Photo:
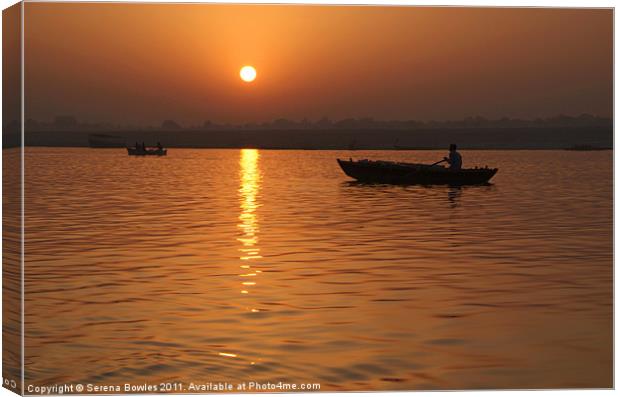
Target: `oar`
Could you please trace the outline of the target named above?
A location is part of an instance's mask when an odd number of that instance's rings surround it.
[[[443,159],[430,165],[428,166],[430,167],[434,166],[446,161],[446,159]]]

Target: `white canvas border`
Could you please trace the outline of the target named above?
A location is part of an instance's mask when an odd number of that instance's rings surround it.
[[[572,8],[586,7],[591,8],[616,8],[616,1],[592,0],[588,1],[578,0],[542,0],[538,1],[500,0],[478,0],[474,1],[460,0],[451,0],[447,1],[435,0],[416,1],[406,0],[391,0],[387,1],[373,0],[313,0],[309,1],[297,0],[264,1],[258,0],[243,0],[236,3],[255,4],[284,4],[355,5],[414,6],[448,6],[491,7],[549,7]],[[468,397],[481,395],[490,397],[501,396],[519,397],[524,396],[582,396],[586,391],[582,389],[570,390],[533,391],[522,390],[498,391],[493,390],[477,391],[458,391],[458,396]],[[454,395],[455,391],[439,392],[412,392],[373,392],[377,397],[400,396],[440,397]],[[615,249],[619,240],[614,229],[614,343],[617,335],[617,321],[615,299],[618,292],[618,286],[615,282],[619,272],[615,264]],[[203,1],[147,0],[134,0],[131,2],[148,3],[229,3],[232,1],[218,0]],[[618,70],[618,66],[615,62],[615,57],[618,34],[614,28],[614,100],[618,91],[615,76]],[[616,160],[616,153],[614,149],[614,199],[619,190],[616,180],[620,166]],[[587,393],[598,396],[615,394],[615,390],[592,390],[588,389]],[[618,357],[618,352],[614,345],[614,386],[619,370],[615,364]],[[14,0],[0,0],[0,7],[4,9],[16,3]],[[22,135],[24,118],[24,82],[22,78]],[[7,397],[15,395],[4,388],[0,388],[0,397]],[[334,397],[342,393],[320,392],[321,396]],[[347,396],[360,397],[369,393],[348,392]],[[301,397],[307,397],[318,393],[295,393]],[[614,101],[614,120],[618,112],[618,104]],[[226,394],[230,396],[239,396],[258,395],[260,394]],[[614,226],[618,219],[614,203]],[[119,0],[93,1],[94,2],[123,2]],[[22,146],[22,190],[23,188],[23,150]],[[22,8],[22,38],[24,23],[24,13]],[[61,0],[65,2],[81,2],[78,0]],[[22,76],[24,54],[22,49]],[[1,354],[2,342],[0,338],[0,358]],[[156,396],[156,394],[144,394],[144,396]],[[22,292],[23,290],[23,267],[22,269]],[[614,121],[614,142],[616,137]],[[47,0],[25,0],[30,1],[49,1]],[[2,117],[0,113],[0,125],[2,125]],[[0,321],[2,311],[0,301]],[[23,212],[22,214],[22,233],[23,231]],[[24,344],[22,339],[22,358]],[[0,191],[1,189],[1,172],[0,174]],[[2,22],[0,17],[0,33]],[[24,298],[22,293],[22,308]],[[22,375],[23,373],[23,359],[22,361]],[[22,328],[24,322],[22,317]],[[2,243],[0,239],[0,249]]]

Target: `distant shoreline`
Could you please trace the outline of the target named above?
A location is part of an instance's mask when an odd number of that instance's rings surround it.
[[[448,148],[423,148],[403,149],[375,148],[353,149],[335,149],[331,148],[325,149],[289,148],[255,147],[251,146],[243,147],[191,147],[185,146],[181,147],[175,146],[168,146],[167,148],[178,150],[190,150],[194,149],[215,150],[231,150],[252,149],[270,151],[341,151],[355,152],[374,151],[406,152],[411,151],[446,151]],[[556,151],[579,152],[590,152],[613,151],[613,148],[597,148],[585,150],[576,150],[568,148],[473,148],[460,147],[459,150],[464,152],[469,151]],[[97,148],[86,146],[62,146],[40,145],[26,145],[25,148],[47,148],[70,149],[77,149],[108,150],[125,150],[125,147],[103,147]],[[12,147],[5,147],[2,149],[16,149],[20,146],[14,146]]]
[[[497,129],[481,128],[435,129],[413,130],[244,130],[191,130],[73,131],[25,131],[25,145],[29,147],[132,147],[143,142],[148,146],[156,146],[157,142],[168,148],[198,148],[229,149],[252,148],[276,150],[393,150],[397,151],[410,150],[445,150],[452,143],[456,143],[461,150],[570,150],[578,151],[605,150],[613,150],[613,127],[552,127],[548,128],[501,128]],[[4,147],[20,145],[20,134],[3,134]]]

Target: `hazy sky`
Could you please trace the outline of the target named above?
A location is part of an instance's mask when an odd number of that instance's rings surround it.
[[[371,117],[379,119],[456,119],[471,115],[530,118],[587,112],[604,116],[612,115],[612,10],[442,8],[263,5],[139,4],[63,4],[25,3],[25,55],[26,117],[49,121],[56,115],[75,115],[79,120],[159,125],[163,119],[173,119],[185,124],[201,124],[206,120],[238,123],[276,119]],[[239,70],[244,65],[254,65],[259,75],[251,84],[240,81]]]

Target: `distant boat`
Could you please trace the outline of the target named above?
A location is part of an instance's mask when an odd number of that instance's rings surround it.
[[[149,155],[154,156],[163,156],[167,155],[167,149],[162,148],[150,149],[134,148],[127,147],[128,155],[133,156],[145,156]]]
[[[106,134],[89,134],[88,139],[89,143],[89,147],[94,148],[121,148],[126,146],[125,138],[118,136]]]
[[[456,185],[474,185],[487,183],[497,172],[498,168],[476,168],[456,170],[451,170],[442,166],[421,164],[393,162],[389,161],[380,161],[362,160],[358,161],[337,159],[338,163],[346,175],[361,182],[372,183],[405,184],[414,184],[431,185],[435,184]]]

